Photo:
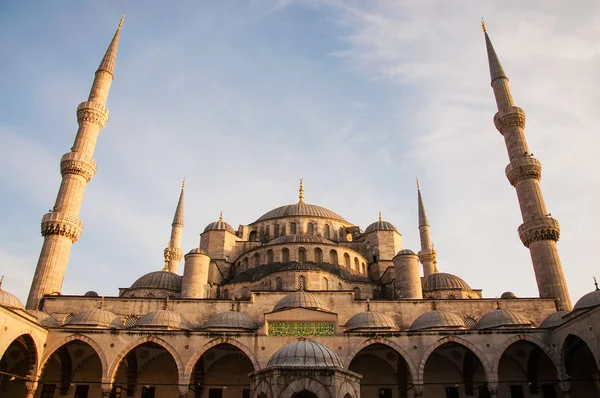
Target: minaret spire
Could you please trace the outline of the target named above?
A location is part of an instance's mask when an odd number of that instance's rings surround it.
[[[75,140],[70,152],[61,157],[60,168],[62,180],[55,204],[51,211],[42,217],[41,230],[44,241],[28,298],[26,308],[35,309],[36,305],[45,294],[60,294],[72,244],[78,240],[84,225],[78,218],[86,185],[95,174],[97,165],[93,157],[98,135],[107,122],[109,114],[106,103],[113,77],[120,32],[123,21],[122,17],[116,32],[96,73],[88,100],[77,106],[77,119],[79,126]]]
[[[569,311],[572,306],[556,244],[560,235],[560,228],[558,222],[550,216],[546,206],[539,182],[542,170],[541,163],[530,154],[525,135],[525,127],[526,117],[523,109],[514,106],[509,83],[488,35],[485,25],[483,25],[492,85],[498,110],[494,118],[494,123],[499,132],[503,135],[510,163],[505,170],[506,175],[510,183],[515,187],[519,201],[523,222],[518,231],[522,242],[530,251],[540,297],[545,298],[552,298],[558,300],[558,309]]]
[[[418,204],[418,215],[421,249],[418,254],[419,259],[423,266],[423,275],[425,277],[438,272],[437,267],[436,251],[435,250],[432,242],[430,230],[424,205],[420,189],[420,185],[417,178]]]
[[[183,252],[181,248],[181,241],[184,224],[184,196],[185,178],[183,179],[179,199],[173,220],[170,240],[168,245],[164,252],[165,266],[163,270],[177,273],[179,264],[183,256]]]

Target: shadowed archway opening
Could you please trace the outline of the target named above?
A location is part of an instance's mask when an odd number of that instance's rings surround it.
[[[580,338],[574,335],[569,335],[565,341],[562,349],[563,361],[568,380],[570,381],[570,391],[572,397],[579,397],[600,398],[600,373],[593,354],[588,345]]]
[[[368,346],[359,351],[352,360],[349,366],[349,370],[361,374],[362,378],[360,381],[360,387],[361,397],[407,397],[409,386],[411,382],[411,377],[408,365],[403,357],[396,350],[386,345],[377,343]]]
[[[230,344],[222,343],[210,348],[197,361],[194,368],[191,380],[190,390],[195,398],[215,397],[226,398],[250,397],[251,380],[248,374],[255,371],[254,367],[250,358],[240,349]]]
[[[438,347],[430,354],[425,365],[424,372],[424,392],[423,396],[454,398],[469,396],[489,397],[488,392],[486,377],[484,368],[481,362],[471,350],[461,344],[454,342],[448,342]]]
[[[0,390],[0,396],[5,397],[24,397],[26,393],[25,383],[27,378],[33,376],[37,363],[37,354],[35,344],[30,335],[21,335],[10,343],[0,360]]]
[[[293,398],[317,398],[319,397],[315,394],[307,390],[303,390],[293,395]]]
[[[499,396],[540,396],[546,398],[551,398],[558,397],[560,393],[558,385],[557,371],[552,361],[540,347],[530,342],[522,340],[512,344],[503,352],[499,362],[498,373],[499,382],[498,387],[498,392]]]
[[[43,396],[52,396],[51,393],[54,392],[55,396],[75,396],[88,397],[100,396],[101,392],[102,364],[99,355],[92,346],[80,340],[73,340],[63,345],[53,352],[44,365],[38,384],[38,392]]]
[[[152,342],[146,342],[130,350],[121,360],[116,371],[113,384],[113,390],[121,390],[121,397],[164,397],[179,396],[179,390],[178,385],[179,379],[177,365],[175,360],[169,351],[159,344]]]

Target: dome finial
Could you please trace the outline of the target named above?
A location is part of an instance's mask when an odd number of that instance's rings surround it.
[[[379,212],[379,218],[378,216],[379,222],[380,222],[384,221],[382,219],[382,212]]]
[[[182,187],[181,185],[182,190],[184,189],[186,180],[186,178],[185,176],[182,182]]]
[[[304,191],[303,182],[303,178],[300,178],[299,198],[299,203],[304,203]]]
[[[121,28],[123,24],[125,16],[125,14],[123,13],[120,20],[118,27]]]
[[[595,288],[596,291],[600,290],[599,285],[598,287],[598,283],[595,276],[593,277]],[[0,286],[1,284],[1,279],[0,281]]]
[[[366,299],[367,303],[367,311],[371,311],[370,303],[370,299],[368,298]]]
[[[417,190],[418,189],[420,189],[420,186],[419,181],[417,176],[416,181]]]
[[[0,278],[0,288],[1,288],[3,280],[4,280],[4,276],[3,274]]]
[[[104,295],[103,297],[102,295],[99,307],[99,309],[103,309],[105,301]]]
[[[219,218],[219,222],[223,222],[223,213],[221,210]]]
[[[487,30],[483,17],[481,19],[481,23],[482,29],[484,33],[488,31]]]

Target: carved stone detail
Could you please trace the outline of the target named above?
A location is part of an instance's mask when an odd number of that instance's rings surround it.
[[[79,153],[75,152],[69,152],[64,155],[61,159],[60,165],[61,171],[61,175],[68,173],[75,174],[83,176],[86,180],[88,183],[95,174],[97,169],[97,163],[93,158],[85,156]]]
[[[551,240],[558,241],[560,236],[560,227],[558,221],[548,216],[523,223],[518,229],[519,235],[523,244],[529,249],[530,244],[537,241],[546,240]]]
[[[419,259],[421,263],[427,263],[431,262],[436,263],[437,261],[436,259],[437,255],[435,251],[426,252],[420,251],[419,250],[418,255]]]
[[[77,218],[73,216],[56,212],[50,212],[43,216],[41,224],[41,232],[42,236],[51,235],[61,235],[70,238],[73,243],[77,241],[83,230],[83,223]]]
[[[507,177],[511,185],[515,186],[518,181],[529,178],[534,178],[540,181],[541,177],[542,167],[540,162],[536,159],[528,156],[526,156],[514,160],[506,167],[505,172]]]
[[[175,261],[180,262],[183,258],[183,252],[181,248],[168,246],[164,251],[164,257],[165,261],[169,262],[170,261]]]
[[[524,128],[526,123],[526,117],[525,113],[522,108],[516,107],[511,107],[509,111],[504,113],[497,112],[494,118],[494,123],[499,132],[503,135],[509,128],[517,127]]]
[[[93,101],[85,101],[80,104],[77,108],[77,119],[79,124],[83,122],[89,122],[94,123],[100,126],[100,128],[103,128],[107,122],[109,117],[109,112],[107,108],[100,103]]]

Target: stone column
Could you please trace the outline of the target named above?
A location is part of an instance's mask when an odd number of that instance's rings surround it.
[[[497,398],[498,396],[498,382],[488,382],[488,383],[487,387],[491,398]]]
[[[420,273],[419,258],[415,253],[407,249],[403,249],[393,259],[395,275],[396,298],[422,299],[422,287]]]
[[[38,383],[36,382],[26,382],[25,385],[26,392],[25,397],[28,398],[33,398],[35,395],[38,385]]]
[[[569,381],[562,381],[558,383],[563,395],[563,398],[570,398],[571,396],[570,392],[571,386]]]
[[[200,249],[194,249],[185,255],[185,259],[184,272],[182,281],[181,298],[206,298],[205,287],[208,281],[208,274],[210,261],[210,257]]]
[[[413,397],[416,398],[422,398],[424,393],[424,388],[423,384],[414,384],[413,387]]]

